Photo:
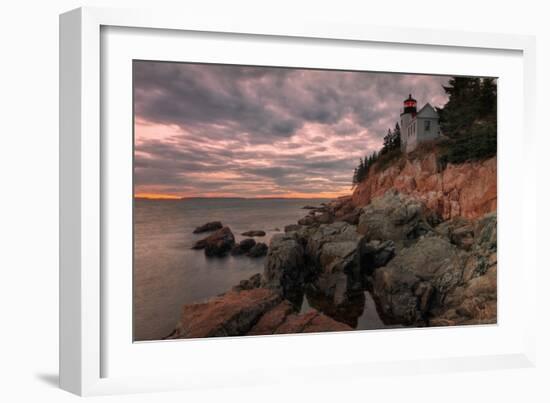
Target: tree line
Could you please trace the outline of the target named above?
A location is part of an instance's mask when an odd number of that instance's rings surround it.
[[[370,169],[379,158],[390,153],[395,150],[400,150],[401,144],[400,126],[397,122],[393,130],[389,129],[383,139],[383,145],[379,152],[374,152],[371,154],[359,159],[359,164],[354,170],[352,181],[352,187],[354,187],[366,178]]]
[[[459,163],[485,159],[496,155],[497,149],[497,85],[494,78],[465,77],[453,77],[447,86],[442,86],[449,98],[443,108],[438,109],[441,131],[447,138],[445,148],[440,157],[442,163]]]

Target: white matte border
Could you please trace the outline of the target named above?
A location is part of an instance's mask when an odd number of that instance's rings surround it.
[[[124,320],[131,318],[131,301],[124,290],[127,272],[124,262],[125,235],[118,231],[132,221],[125,200],[132,193],[125,193],[128,170],[127,128],[123,125],[111,127],[113,112],[126,114],[128,104],[127,81],[123,80],[115,91],[113,77],[101,83],[107,91],[107,104],[102,106],[107,118],[102,145],[105,183],[101,184],[106,193],[103,218],[109,224],[101,231],[109,237],[102,239],[106,297],[116,290],[123,291],[117,296],[118,304],[112,297],[103,302],[102,319],[106,326],[101,352],[107,360],[102,363],[105,378],[99,379],[99,337],[80,334],[82,372],[79,386],[67,383],[65,387],[78,393],[87,394],[202,386],[248,384],[251,380],[292,381],[291,377],[307,366],[311,371],[308,376],[319,379],[324,371],[343,371],[343,376],[357,376],[357,371],[383,373],[385,368],[400,368],[406,373],[419,369],[435,371],[445,368],[465,369],[528,365],[526,353],[532,351],[532,344],[525,344],[525,336],[533,337],[526,321],[521,321],[519,304],[503,305],[522,288],[526,293],[534,288],[532,284],[523,283],[526,271],[534,269],[534,253],[526,254],[525,244],[507,252],[501,247],[507,235],[502,230],[508,226],[516,239],[534,227],[530,195],[520,193],[516,189],[528,189],[522,180],[531,173],[532,164],[507,170],[503,163],[520,154],[529,132],[523,130],[520,105],[524,105],[526,114],[532,112],[528,105],[534,83],[523,71],[526,55],[516,52],[505,54],[494,50],[413,46],[413,52],[441,51],[448,58],[454,58],[456,64],[446,70],[436,63],[399,69],[398,64],[377,66],[360,59],[366,43],[329,42],[300,45],[289,53],[288,44],[271,54],[240,55],[240,59],[210,57],[210,62],[216,62],[334,68],[415,72],[449,74],[499,75],[499,119],[503,108],[512,115],[509,122],[499,121],[499,326],[391,331],[352,332],[344,334],[273,336],[132,344]],[[82,17],[82,85],[81,136],[89,147],[80,149],[81,186],[90,197],[98,196],[95,179],[99,172],[92,160],[99,159],[99,112],[93,101],[97,99],[98,72],[99,25],[108,25],[171,28],[191,28],[199,26],[227,32],[236,29],[220,21],[191,21],[165,14],[125,13],[100,9],[84,10]],[[241,25],[236,31],[290,35],[361,39],[377,39],[383,41],[500,48],[532,51],[534,45],[526,37],[439,32],[399,29],[391,31],[369,27],[316,25],[285,26],[254,23]],[[81,302],[80,317],[83,329],[99,331],[99,308],[93,308],[100,294],[96,280],[99,270],[94,239],[99,210],[86,199],[81,202],[82,216],[81,289],[70,297]],[[155,38],[147,42],[158,48],[140,56],[116,52],[122,58],[199,61],[191,60],[189,51],[201,51],[192,47],[175,49],[183,53],[162,53],[160,42],[174,36],[174,32],[150,31]],[[319,46],[333,46],[335,54],[346,53],[353,59],[337,67],[334,60],[313,58]],[[196,35],[190,34],[204,46],[204,41],[220,41],[221,34]],[[376,349],[370,349],[371,357],[351,349],[351,344],[362,349],[374,345],[386,354],[376,355]],[[478,59],[478,63],[466,63],[459,49],[471,51]],[[113,253],[112,236],[122,235],[121,254]],[[468,349],[466,343],[479,344],[479,337],[492,338],[492,344]],[[111,280],[111,263],[123,263],[120,276]],[[518,266],[524,275],[514,284],[506,280],[506,273],[517,276]],[[124,195],[123,199],[112,200],[113,183],[121,185],[119,196]],[[387,54],[386,44],[371,44],[371,51]],[[62,384],[71,365],[67,362],[61,372]],[[68,332],[69,323],[61,317],[61,332]],[[502,216],[506,210],[515,211],[509,222]],[[436,344],[446,337],[454,348]],[[122,227],[113,229],[115,212]],[[122,167],[111,171],[113,158]],[[108,56],[107,61],[124,70],[124,61],[118,66]],[[229,360],[231,365],[224,366],[220,356]],[[262,38],[276,46],[274,38]],[[116,110],[110,109],[111,101],[116,101]],[[107,53],[115,43],[109,39]],[[523,142],[517,140],[519,133],[524,133]],[[502,74],[488,73],[493,67]],[[206,357],[217,359],[215,366]],[[530,95],[524,96],[523,83]],[[262,39],[256,36],[249,45]],[[127,359],[132,368],[120,361]],[[263,377],[255,369],[264,370]],[[492,64],[480,66],[479,61]],[[503,310],[512,314],[508,319]]]

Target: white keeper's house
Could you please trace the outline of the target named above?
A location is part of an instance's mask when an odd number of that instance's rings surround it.
[[[404,108],[400,117],[401,139],[401,150],[407,152],[414,150],[420,143],[435,139],[441,135],[439,123],[439,115],[434,107],[427,103],[417,112],[417,101],[409,93],[409,97],[404,102]]]

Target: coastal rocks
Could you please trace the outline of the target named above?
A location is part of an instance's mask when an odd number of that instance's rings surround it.
[[[335,305],[339,305],[345,302],[348,294],[358,286],[360,270],[360,264],[358,250],[358,246],[363,237],[357,233],[355,226],[342,222],[336,222],[328,225],[322,225],[309,235],[305,248],[306,258],[313,266],[317,276],[312,285],[318,293],[322,293]]]
[[[264,314],[248,333],[248,335],[258,335],[273,334],[276,330],[286,319],[294,310],[293,305],[289,301],[285,300]]]
[[[316,310],[312,310],[302,314],[295,313],[292,304],[285,300],[261,316],[258,321],[246,335],[288,334],[321,332],[334,331],[347,331],[354,330],[349,325],[335,320],[328,316]]]
[[[338,331],[348,331],[353,329],[349,326],[335,320],[315,310],[302,314],[297,314],[293,305],[288,300],[283,300],[280,294],[265,288],[240,289],[238,285],[231,291],[202,303],[184,305],[181,312],[180,319],[175,329],[167,339],[254,335]],[[254,277],[253,283],[257,282],[256,277]]]
[[[240,283],[232,288],[233,291],[237,291],[250,290],[255,288],[259,288],[261,285],[262,278],[260,273],[259,273],[252,275],[249,279],[241,280]]]
[[[267,286],[281,289],[286,298],[293,300],[292,296],[302,289],[306,281],[313,292],[326,300],[326,304],[336,306],[344,304],[353,292],[361,289],[361,276],[360,247],[363,237],[357,233],[355,226],[340,221],[329,224],[322,224],[317,227],[300,226],[289,228],[294,230],[273,238],[264,271]],[[386,253],[391,246],[385,243],[381,249],[372,250],[373,255]],[[378,258],[386,262],[390,257]]]
[[[497,234],[496,213],[491,213],[476,220],[454,219],[439,225],[435,228],[436,234],[420,237],[415,243],[399,250],[387,264],[372,271],[370,277],[372,293],[383,315],[391,321],[408,325],[444,326],[448,325],[496,323],[497,297],[496,273],[497,269],[496,238]]]
[[[484,275],[473,278],[461,287],[457,287],[454,291],[447,296],[445,307],[440,313],[430,320],[430,326],[442,326],[472,324],[495,324],[497,316],[497,274],[496,264],[488,268]]]
[[[193,232],[193,233],[197,234],[198,233],[208,232],[217,230],[222,228],[223,226],[221,222],[219,221],[212,221],[214,222],[209,222],[198,227],[197,226]]]
[[[261,257],[266,255],[268,251],[268,246],[264,243],[259,242],[261,243],[257,243],[247,252],[247,256],[255,258],[256,257]]]
[[[300,225],[307,226],[313,225],[317,223],[317,221],[315,217],[311,215],[309,215],[307,216],[302,218],[298,220],[298,224]]]
[[[198,338],[205,337],[238,336],[246,334],[256,323],[263,314],[280,303],[282,299],[279,294],[264,288],[256,288],[251,290],[237,291],[231,291],[221,296],[213,298],[203,303],[183,305],[179,322],[171,338]]]
[[[379,302],[379,306],[385,316],[397,322],[412,325],[424,324],[432,303],[436,307],[441,305],[447,292],[460,284],[462,280],[462,269],[464,262],[464,253],[459,250],[445,239],[435,236],[424,237],[410,247],[402,249],[386,266],[376,269],[373,275],[372,288],[373,296]]]
[[[214,256],[219,257],[225,256],[233,247],[235,243],[235,238],[229,227],[223,227],[204,239],[198,241],[193,245],[192,249],[204,249],[205,255],[210,257]]]
[[[380,197],[373,199],[369,205],[363,208],[363,212],[359,218],[359,223],[357,229],[359,233],[365,235],[366,240],[385,240],[402,241],[415,239],[422,235],[428,234],[434,230],[429,222],[437,222],[437,217],[430,211],[426,207],[423,203],[412,197],[390,190]]]
[[[256,241],[254,239],[250,238],[246,238],[238,243],[239,244],[235,244],[231,250],[231,254],[235,256],[244,254],[248,252],[256,245]]]
[[[336,218],[337,221],[341,221],[346,222],[353,225],[358,225],[361,212],[361,210],[359,209],[355,209],[350,212],[344,214]]]
[[[284,227],[284,231],[285,233],[290,232],[301,230],[302,226],[298,224],[289,224],[291,225],[287,225]]]
[[[375,198],[381,196],[389,190],[394,189],[400,192],[411,196],[423,202],[445,220],[459,216],[470,219],[479,217],[496,210],[497,191],[496,174],[497,166],[496,157],[480,162],[470,162],[456,165],[449,164],[442,170],[434,152],[410,160],[403,158],[381,171],[374,171],[368,175],[367,179],[356,187],[352,196],[352,204],[357,207],[363,207],[367,205]]]
[[[272,238],[264,268],[264,286],[280,293],[287,299],[293,299],[300,292],[307,274],[304,256],[304,251],[303,247],[294,236],[287,234],[278,234]]]
[[[379,267],[385,266],[395,255],[396,246],[394,242],[390,240],[382,242],[377,240],[375,240],[368,242],[361,242],[359,251],[361,270],[363,274],[369,275],[372,274],[373,270]]]
[[[266,232],[262,230],[251,230],[249,231],[244,232],[240,235],[244,236],[253,237],[262,237],[266,235]]]
[[[295,314],[289,315],[286,319],[273,333],[278,334],[308,333],[334,331],[348,331],[353,330],[351,327],[343,323],[337,321],[318,311],[313,310],[304,314],[300,315]]]

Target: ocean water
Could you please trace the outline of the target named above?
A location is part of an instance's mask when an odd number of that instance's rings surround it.
[[[134,341],[158,340],[169,334],[177,324],[182,305],[202,301],[225,292],[240,281],[263,271],[265,258],[252,258],[245,256],[229,256],[222,258],[206,258],[202,250],[191,250],[193,243],[209,234],[192,234],[194,228],[207,222],[218,220],[231,228],[237,242],[244,238],[240,234],[248,230],[264,230],[267,236],[254,238],[268,244],[273,235],[283,232],[285,225],[292,224],[308,212],[301,208],[305,205],[319,205],[325,199],[211,199],[155,200],[136,199],[134,214],[134,302],[133,307]],[[366,291],[365,298],[359,300],[356,310],[357,329],[371,329],[385,327],[376,312],[375,303]],[[308,299],[304,298],[302,312],[311,308]]]

